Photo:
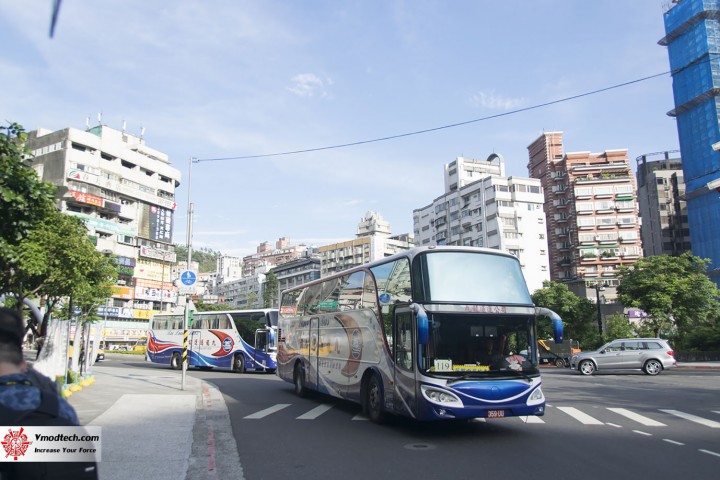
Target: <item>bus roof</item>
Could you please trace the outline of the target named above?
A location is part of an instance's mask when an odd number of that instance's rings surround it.
[[[378,260],[355,266],[339,272],[283,290],[281,293],[297,290],[313,284],[320,283],[337,277],[341,277],[357,271],[362,270],[384,264],[397,259],[407,257],[414,257],[422,253],[432,251],[465,252],[471,252],[482,253],[501,256],[512,258],[520,262],[514,255],[500,250],[482,247],[456,246],[425,246],[421,247],[415,247]]]

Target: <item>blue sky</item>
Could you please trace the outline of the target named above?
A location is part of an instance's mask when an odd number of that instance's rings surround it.
[[[0,1],[0,121],[21,123],[26,129],[84,128],[88,116],[94,124],[100,111],[104,125],[138,134],[144,126],[147,145],[166,153],[183,175],[175,218],[174,242],[185,244],[188,160],[264,155],[332,146],[405,134],[488,117],[594,91],[670,70],[666,49],[656,43],[664,34],[661,0],[453,0],[382,1],[378,0],[227,1],[63,0],[54,37],[48,38],[53,0]],[[566,151],[628,150],[632,166],[639,154],[678,149],[676,124],[666,113],[673,108],[671,76],[664,76],[546,107],[397,139],[291,155],[193,163],[192,167],[193,245],[240,256],[253,253],[260,242],[286,237],[294,244],[322,245],[353,238],[359,220],[371,209],[389,220],[394,234],[412,232],[412,212],[443,194],[443,165],[460,156],[483,159],[494,152],[504,155],[508,175],[527,176],[527,146],[544,131],[563,131]]]

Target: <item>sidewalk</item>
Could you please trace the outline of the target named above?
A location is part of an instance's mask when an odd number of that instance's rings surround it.
[[[705,362],[677,362],[677,368],[688,369],[698,369],[711,370],[720,369],[720,361],[709,361]]]
[[[181,389],[181,372],[159,367],[139,368],[118,365],[125,357],[110,354],[91,368],[95,382],[70,396],[68,400],[75,409],[82,425],[101,426],[101,460],[98,465],[100,480],[125,480],[129,478],[150,478],[154,480],[215,479],[226,477],[242,479],[243,475],[227,409],[221,393],[213,386],[189,375],[185,376],[185,390]]]

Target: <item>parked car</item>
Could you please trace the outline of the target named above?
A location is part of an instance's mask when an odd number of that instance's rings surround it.
[[[640,369],[649,375],[658,375],[663,369],[675,367],[677,363],[672,348],[666,340],[655,338],[631,338],[614,340],[593,351],[585,351],[571,355],[571,368],[576,370],[585,375],[590,375],[599,370],[630,369]]]

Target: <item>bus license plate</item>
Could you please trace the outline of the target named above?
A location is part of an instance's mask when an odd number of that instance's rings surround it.
[[[504,410],[489,410],[488,413],[487,418],[502,418],[506,415],[505,414]]]

